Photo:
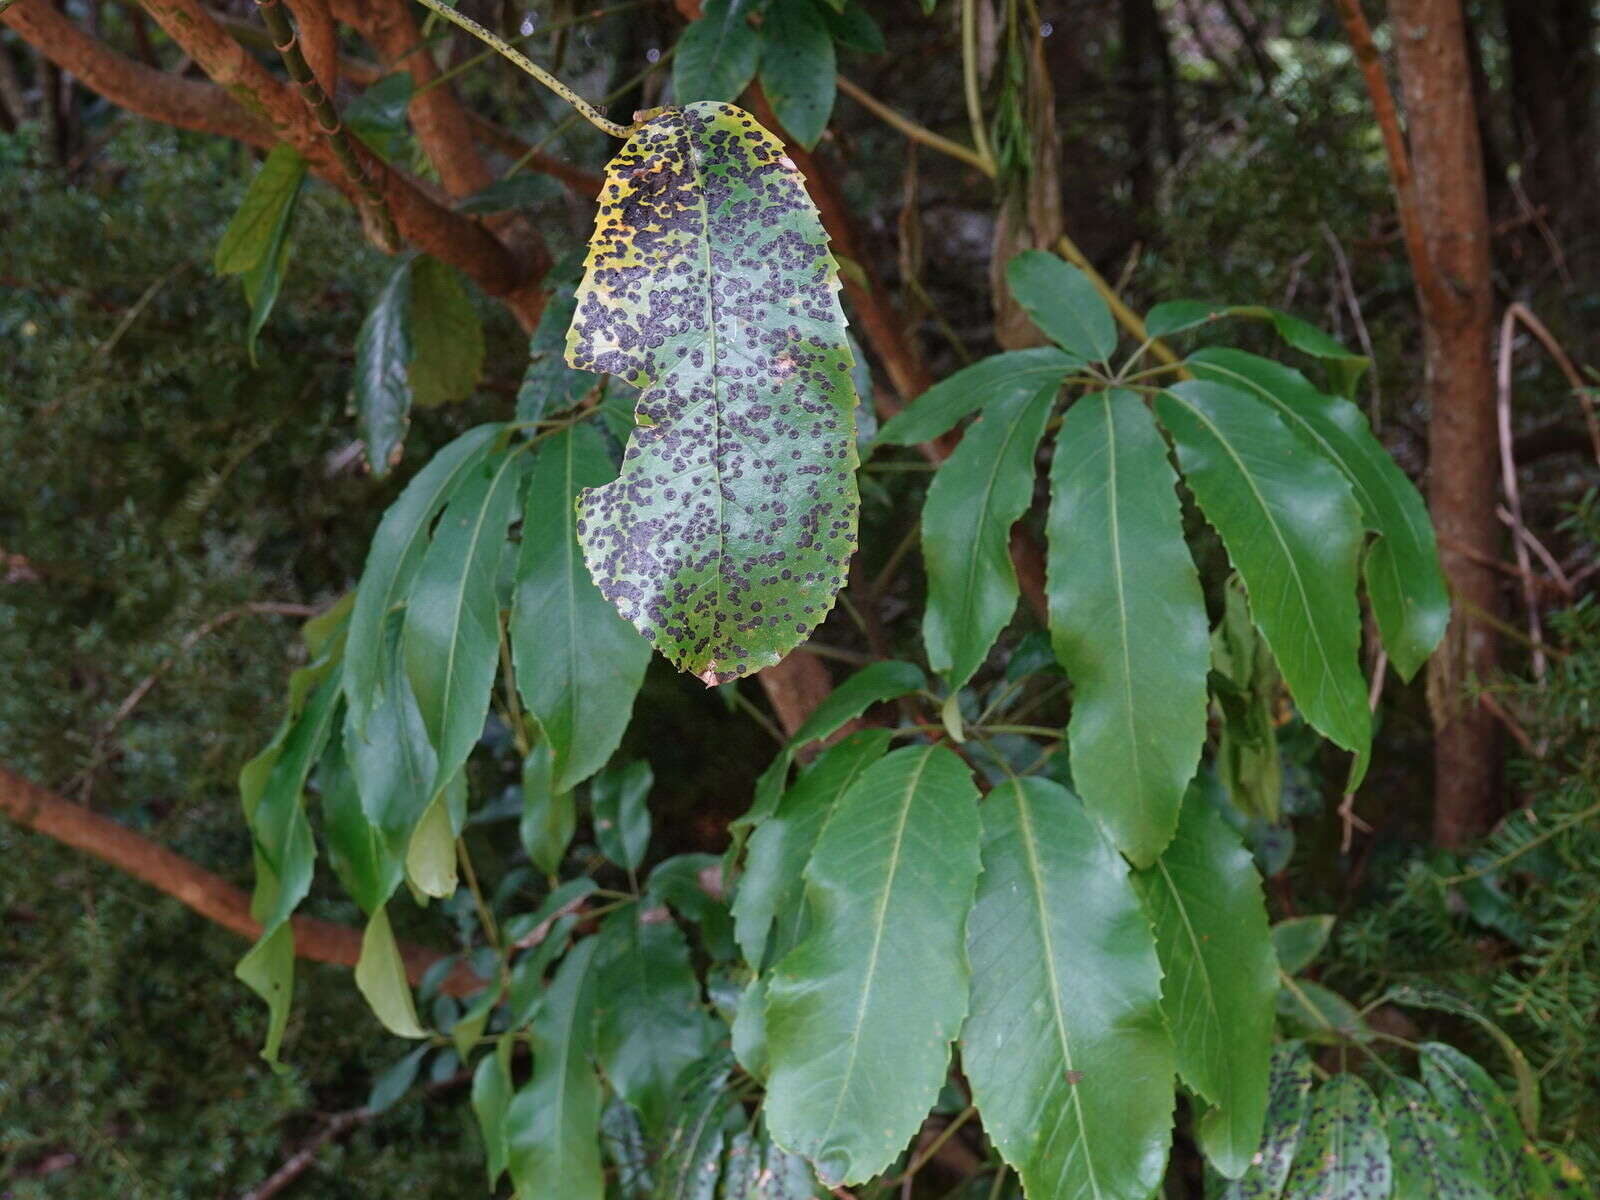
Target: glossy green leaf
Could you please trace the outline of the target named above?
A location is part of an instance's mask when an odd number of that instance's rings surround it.
[[[414,404],[426,407],[468,398],[481,377],[486,346],[481,322],[453,267],[425,255],[414,261],[411,273],[411,314],[409,324],[412,352],[409,362],[409,378]]]
[[[673,69],[673,93],[678,104],[696,101],[735,101],[754,78],[761,52],[761,38],[748,22],[750,6],[745,0],[709,0],[702,7],[702,15],[685,29],[677,41]]]
[[[306,160],[289,144],[279,144],[269,151],[214,251],[213,267],[219,275],[242,275],[270,259],[277,243],[282,240],[281,229],[287,214],[292,210],[307,170]]]
[[[507,1028],[520,1029],[531,1021],[543,1003],[545,988],[544,973],[552,961],[566,951],[569,936],[578,923],[577,916],[570,913],[553,918],[543,938],[530,950],[518,956],[507,989]]]
[[[1188,330],[1229,315],[1228,307],[1193,300],[1176,300],[1159,303],[1149,310],[1144,319],[1147,335],[1152,338],[1164,338]]]
[[[1225,587],[1223,617],[1212,634],[1212,691],[1219,720],[1217,747],[1213,762],[1218,784],[1236,807],[1249,816],[1272,824],[1279,820],[1284,775],[1278,738],[1277,718],[1283,683],[1268,645],[1252,621],[1245,592],[1235,575]]]
[[[1272,925],[1271,936],[1279,967],[1286,973],[1292,975],[1306,969],[1316,958],[1326,943],[1336,919],[1331,915],[1313,915],[1282,920]]]
[[[1249,1170],[1239,1179],[1225,1182],[1215,1193],[1216,1200],[1278,1200],[1287,1179],[1305,1126],[1308,1096],[1314,1080],[1312,1061],[1303,1042],[1284,1042],[1275,1047],[1271,1062],[1267,1106],[1262,1141],[1252,1158]]]
[[[554,788],[568,792],[601,768],[617,747],[626,728],[650,657],[650,645],[600,594],[583,563],[576,536],[576,499],[583,489],[607,483],[616,476],[601,433],[591,425],[583,424],[556,432],[541,443],[529,477],[509,634],[519,693],[528,713],[538,721],[554,755]]]
[[[881,445],[910,445],[933,440],[953,429],[965,416],[1012,396],[1032,396],[1045,387],[1058,387],[1073,370],[1082,365],[1082,360],[1055,347],[1039,347],[996,354],[962,369],[926,391],[882,426],[875,441]]]
[[[1419,1056],[1422,1080],[1437,1103],[1445,1121],[1456,1128],[1462,1153],[1472,1170],[1484,1180],[1491,1194],[1497,1197],[1532,1197],[1539,1194],[1528,1186],[1527,1163],[1523,1148],[1525,1139],[1515,1114],[1501,1089],[1481,1066],[1454,1048],[1436,1041],[1423,1044]]]
[[[573,794],[569,791],[556,791],[553,782],[552,752],[547,742],[541,741],[532,748],[524,763],[522,774],[523,808],[519,824],[519,836],[526,853],[537,868],[548,875],[556,875],[565,856],[576,828],[576,812]]]
[[[1010,529],[1033,502],[1036,450],[1053,407],[1057,386],[1051,383],[1031,395],[1014,394],[989,405],[934,476],[923,507],[921,532],[923,555],[928,577],[928,595],[922,631],[930,665],[945,676],[952,693],[967,684],[1014,613],[1019,592],[1009,550]]]
[[[405,967],[391,927],[386,908],[380,906],[371,915],[363,935],[361,949],[354,973],[356,985],[376,1017],[390,1032],[402,1037],[419,1038],[428,1035],[419,1023]]]
[[[731,1024],[731,1047],[737,1061],[753,1078],[765,1080],[768,1073],[766,1030],[766,1008],[768,1000],[768,975],[759,975],[752,979],[741,994],[734,1020]]]
[[[391,270],[361,325],[356,341],[354,382],[356,405],[369,464],[374,475],[382,478],[398,461],[410,417],[412,397],[409,369],[414,350],[411,325],[412,256],[402,256]]]
[[[1524,1052],[1501,1026],[1464,998],[1440,988],[1423,985],[1403,985],[1390,990],[1387,998],[1395,1003],[1411,1007],[1420,1007],[1464,1017],[1477,1025],[1495,1041],[1511,1065],[1516,1083],[1516,1106],[1523,1130],[1537,1131],[1540,1127],[1540,1088],[1538,1078]]]
[[[363,808],[355,776],[349,765],[341,739],[335,731],[333,747],[325,753],[317,773],[317,783],[322,799],[322,828],[330,863],[345,889],[369,916],[381,909],[400,882],[403,872],[399,857],[392,851],[382,828],[370,821]]]
[[[889,730],[860,730],[840,741],[818,758],[783,797],[775,812],[757,827],[750,840],[745,868],[733,906],[737,938],[747,963],[758,969],[762,966],[774,920],[779,928],[773,943],[773,959],[785,956],[802,937],[804,913],[804,870],[822,828],[843,795],[853,786],[860,774],[884,755],[892,738]]]
[[[510,450],[490,456],[481,470],[471,473],[445,507],[419,566],[407,604],[400,648],[420,713],[438,757],[434,785],[435,795],[460,770],[482,733],[499,661],[499,610],[497,574],[519,486],[523,458]]]
[[[1101,295],[1084,272],[1043,250],[1028,250],[1011,259],[1006,272],[1008,286],[1039,329],[1063,349],[1086,360],[1107,360],[1115,350],[1118,338],[1115,320]]]
[[[568,331],[576,311],[576,288],[582,273],[582,250],[565,255],[551,270],[545,281],[552,291],[529,343],[529,362],[518,390],[516,412],[518,421],[534,421],[554,416],[573,408],[590,392],[606,382],[602,376],[573,368],[566,363],[566,346]]]
[[[897,750],[868,768],[838,802],[806,867],[806,902],[814,915],[810,936],[775,966],[766,1014],[770,1071],[765,1113],[778,1143],[811,1159],[825,1183],[859,1182],[885,1168],[909,1141],[938,1094],[950,1058],[950,1045],[967,1010],[968,977],[963,931],[978,871],[976,793],[966,766],[947,748],[932,746]]]
[[[1183,794],[1194,775],[1205,738],[1209,649],[1206,613],[1196,571],[1184,541],[1174,473],[1153,420],[1135,393],[1116,390],[1086,395],[1068,410],[1057,438],[1051,478],[1047,588],[1052,645],[1075,688],[1069,735],[1074,781],[1090,810],[1137,866],[1151,863],[1173,835]]]
[[[760,78],[763,90],[783,131],[807,149],[814,148],[827,126],[835,103],[837,68],[833,37],[828,23],[815,0],[769,0],[761,30]]]
[[[597,1058],[613,1088],[639,1112],[647,1132],[653,1136],[666,1126],[675,1084],[682,1070],[705,1055],[717,1037],[717,1026],[703,1010],[698,980],[691,966],[687,941],[675,922],[655,916],[646,921],[636,908],[625,908],[605,920],[602,933],[603,946],[597,997]]]
[[[1439,561],[1435,534],[1423,498],[1372,433],[1365,417],[1353,403],[1320,393],[1299,372],[1237,350],[1214,348],[1200,351],[1189,360],[1195,375],[1249,391],[1275,409],[1290,429],[1339,467],[1351,484],[1367,525],[1380,536],[1367,553],[1363,570],[1367,591],[1385,648],[1401,677],[1409,680],[1441,641],[1449,618],[1449,598]]]
[[[608,768],[595,778],[590,789],[595,832],[601,851],[608,859],[629,871],[637,869],[644,860],[650,840],[651,821],[647,800],[654,778],[649,763],[641,759]]]
[[[1344,1041],[1368,1042],[1372,1039],[1372,1032],[1358,1011],[1348,1000],[1319,983],[1304,979],[1292,979],[1280,973],[1280,989],[1275,1004],[1277,1011],[1308,1037],[1318,1041],[1333,1043]]]
[[[603,1200],[605,1188],[598,1141],[601,1100],[600,1085],[589,1062],[595,986],[592,964],[598,939],[588,937],[577,944],[563,962],[533,1023],[534,1055],[532,1076],[511,1101],[505,1120],[509,1153],[508,1164],[514,1186],[525,1196],[559,1196],[563,1200]]]
[[[302,174],[302,187],[295,190],[279,212],[271,233],[266,251],[257,263],[242,275],[244,293],[251,312],[247,326],[246,347],[252,363],[256,362],[258,338],[270,315],[287,274],[291,249],[290,230],[303,186]]]
[[[407,151],[408,141],[409,107],[415,91],[415,84],[408,70],[399,70],[383,76],[369,86],[344,109],[344,121],[350,131],[376,153],[387,160],[395,160]]]
[[[869,55],[880,55],[888,52],[883,32],[875,19],[860,0],[845,0],[842,6],[826,8],[823,12],[831,33],[838,46]]]
[[[722,1158],[727,1128],[739,1105],[727,1086],[730,1063],[723,1052],[702,1067],[688,1072],[671,1108],[672,1117],[666,1143],[655,1172],[658,1180],[654,1200],[716,1200],[723,1165]]]
[[[445,797],[441,794],[432,801],[419,819],[407,846],[405,857],[406,878],[422,895],[445,900],[454,894],[458,885],[456,838],[458,831],[453,827]]]
[[[1009,779],[991,791],[983,806],[983,871],[967,934],[972,966],[972,1008],[961,1037],[962,1061],[989,1136],[1022,1179],[1028,1196],[1146,1200],[1160,1182],[1170,1142],[1174,1056],[1161,1011],[1160,972],[1154,940],[1125,866],[1075,797],[1053,781],[1034,776]]]
[[[723,858],[707,854],[682,854],[663,860],[652,869],[644,889],[646,906],[667,903],[682,919],[699,925],[704,949],[716,963],[730,962],[734,954],[733,921],[724,893]]]
[[[1237,1178],[1246,1171],[1261,1139],[1273,1035],[1273,1004],[1278,988],[1278,974],[1260,880],[1251,855],[1214,806],[1194,791],[1184,801],[1176,834],[1155,865],[1133,876],[1154,929],[1162,973],[1162,1006],[1172,1035],[1179,1077],[1210,1104],[1196,1124],[1197,1138],[1209,1161],[1226,1177]]]
[[[1356,597],[1356,570],[1362,539],[1360,514],[1346,481],[1335,466],[1291,434],[1271,408],[1247,392],[1210,381],[1182,381],[1158,397],[1158,413],[1177,443],[1180,466],[1206,517],[1217,530],[1249,593],[1251,613],[1265,636],[1299,710],[1309,722],[1337,744],[1364,757],[1371,735],[1366,684],[1359,667],[1360,623]]]
[[[1444,1117],[1427,1088],[1410,1078],[1394,1077],[1382,1097],[1394,1177],[1392,1200],[1489,1200],[1491,1195],[1484,1180],[1469,1160],[1458,1128]]]
[[[351,612],[343,669],[343,685],[355,732],[364,734],[369,714],[386,700],[391,658],[386,628],[389,612],[404,602],[425,552],[434,517],[459,488],[479,470],[504,426],[492,424],[475,427],[445,446],[417,473],[384,515],[373,538]]]
[[[652,1145],[645,1136],[636,1113],[623,1101],[613,1098],[608,1102],[602,1115],[601,1126],[602,1149],[616,1167],[616,1187],[619,1200],[648,1200],[656,1191],[651,1169],[660,1149]]]
[[[412,1086],[424,1057],[434,1048],[430,1044],[425,1044],[415,1048],[393,1064],[376,1079],[369,1095],[366,1107],[375,1115],[386,1111],[394,1105]]]
[[[502,1055],[498,1050],[483,1057],[474,1072],[471,1089],[471,1103],[484,1141],[486,1165],[490,1190],[495,1189],[508,1164],[509,1154],[505,1123],[513,1091],[512,1080],[507,1060],[510,1055]],[[501,1042],[508,1050],[510,1042]]]
[[[773,665],[808,635],[830,610],[855,544],[857,502],[852,414],[856,404],[835,269],[817,213],[781,144],[744,112],[726,104],[700,103],[663,111],[640,125],[609,168],[568,347],[569,363],[640,386],[639,419],[618,480],[583,493],[578,531],[587,564],[603,595],[674,663],[711,686]]]
[[[1375,1097],[1363,1081],[1352,1074],[1341,1074],[1316,1089],[1284,1193],[1285,1200],[1389,1200],[1392,1178],[1389,1147]]]

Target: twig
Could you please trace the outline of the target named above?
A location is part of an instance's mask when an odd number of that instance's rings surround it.
[[[1368,376],[1371,395],[1369,417],[1375,434],[1381,430],[1381,392],[1376,351],[1362,312],[1345,253],[1339,240],[1329,224],[1325,221],[1320,223],[1322,233],[1333,254],[1341,287],[1361,345],[1369,361]]]
[[[1527,527],[1516,525],[1513,515],[1502,505],[1496,505],[1496,516],[1524,541],[1528,547],[1540,560],[1549,572],[1553,583],[1569,601],[1575,596],[1573,582],[1546,546]]]
[[[968,164],[992,178],[995,173],[994,166],[978,153],[966,146],[947,138],[921,125],[888,106],[841,74],[837,79],[838,89],[912,141],[929,147]]]
[[[1523,574],[1522,584],[1530,636],[1534,646],[1532,664],[1535,678],[1542,681],[1546,667],[1539,607],[1531,570],[1528,547],[1523,537],[1524,524],[1512,445],[1510,415],[1513,336],[1516,319],[1516,305],[1508,308],[1501,322],[1497,376],[1497,423],[1502,482],[1514,532],[1513,549],[1519,569]]]
[[[1538,759],[1544,756],[1540,749],[1528,734],[1503,706],[1488,691],[1481,691],[1478,697],[1479,703],[1501,723],[1530,757]]]
[[[961,9],[964,89],[973,140],[978,155],[987,168],[986,173],[993,177],[997,174],[994,158],[988,141],[978,80],[978,65],[976,0],[962,0]]]
[[[1596,461],[1600,465],[1600,419],[1596,415],[1589,388],[1565,351],[1543,323],[1526,305],[1518,301],[1508,307],[1507,316],[1514,315],[1543,345],[1555,361],[1579,399],[1594,448]]]

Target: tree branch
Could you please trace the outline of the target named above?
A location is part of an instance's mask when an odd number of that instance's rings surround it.
[[[250,901],[244,892],[186,858],[113,821],[0,767],[0,812],[25,829],[40,833],[100,860],[174,898],[203,917],[247,939],[257,939],[262,927],[250,915]],[[292,918],[296,955],[309,960],[353,967],[359,958],[362,936],[360,930],[306,916]],[[400,946],[408,979],[415,985],[443,954],[412,945]],[[458,964],[441,988],[451,995],[466,995],[483,986],[464,964]]]

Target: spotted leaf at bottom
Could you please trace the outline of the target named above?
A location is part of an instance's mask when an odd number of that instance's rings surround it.
[[[736,106],[706,102],[656,112],[640,124],[609,167],[567,346],[572,366],[610,374],[640,388],[637,421],[618,480],[582,493],[578,530],[587,565],[602,594],[676,665],[715,685],[772,665],[807,636],[832,607],[854,545],[858,504],[853,416],[855,398],[836,267],[800,174],[777,139]]]
[[[1286,1200],[1389,1200],[1393,1184],[1389,1145],[1379,1113],[1378,1101],[1366,1084],[1351,1074],[1340,1074],[1319,1088],[1314,1096],[1284,1194]]]

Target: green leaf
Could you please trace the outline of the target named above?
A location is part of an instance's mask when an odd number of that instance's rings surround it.
[[[575,830],[576,818],[574,798],[570,791],[557,791],[553,785],[552,753],[548,742],[541,741],[532,748],[524,763],[522,775],[523,809],[519,826],[520,840],[531,861],[547,875],[555,875],[564,859]]]
[[[554,917],[543,939],[531,950],[518,957],[509,982],[507,1000],[508,1029],[519,1029],[531,1022],[544,1000],[544,973],[552,961],[565,951],[569,935],[578,923],[577,915],[569,914]]]
[[[559,282],[555,286],[529,342],[530,360],[519,387],[516,414],[518,421],[536,421],[570,410],[603,381],[601,376],[567,366],[565,359],[567,332],[576,313],[575,283]],[[551,269],[553,276],[560,267]]]
[[[393,160],[402,156],[406,149],[409,107],[414,91],[414,82],[408,71],[402,70],[384,76],[368,87],[347,106],[344,113],[345,125],[363,142],[384,159]]]
[[[354,385],[356,404],[372,474],[381,478],[399,459],[413,399],[409,373],[414,347],[410,318],[413,256],[402,256],[389,274],[361,326],[356,340]]]
[[[1382,1096],[1394,1176],[1393,1200],[1489,1200],[1491,1195],[1484,1180],[1469,1161],[1459,1128],[1444,1118],[1427,1089],[1415,1080],[1396,1076]]]
[[[717,1037],[717,1026],[702,1009],[699,984],[690,962],[688,943],[679,927],[662,914],[645,921],[635,906],[616,912],[604,922],[601,935],[603,946],[597,1005],[597,1059],[612,1087],[639,1112],[647,1133],[655,1135],[664,1128],[669,1117],[674,1085],[682,1071],[705,1055]]]
[[[1252,614],[1270,646],[1298,708],[1311,724],[1339,745],[1364,758],[1371,734],[1366,685],[1359,666],[1360,622],[1356,599],[1356,569],[1362,538],[1359,511],[1339,470],[1290,433],[1271,409],[1248,393],[1207,380],[1182,381],[1157,398],[1158,413],[1176,441],[1183,472],[1209,522],[1216,528],[1248,590]]]
[[[1279,967],[1287,974],[1297,974],[1312,963],[1325,945],[1335,922],[1334,915],[1313,915],[1282,920],[1272,925],[1271,936]]]
[[[213,258],[214,268],[219,275],[243,275],[272,258],[275,246],[282,240],[282,229],[298,195],[307,170],[306,160],[289,144],[279,144],[267,155],[217,246]]]
[[[1280,336],[1291,346],[1302,352],[1325,361],[1343,381],[1346,395],[1351,393],[1371,361],[1365,357],[1352,353],[1336,340],[1308,322],[1280,310],[1270,309],[1269,317]]]
[[[770,985],[767,1024],[770,1071],[765,1112],[778,1143],[811,1159],[825,1183],[861,1182],[886,1167],[905,1146],[936,1098],[949,1061],[951,1043],[967,1010],[968,974],[962,935],[978,871],[976,793],[965,765],[946,747],[902,748],[869,767],[840,800],[821,834],[806,870],[806,902],[813,915],[811,935],[776,966]]]
[[[408,1038],[426,1038],[427,1032],[419,1023],[409,983],[385,907],[379,907],[371,915],[363,935],[360,955],[354,971],[356,985],[376,1017],[391,1033]]]
[[[750,5],[744,0],[709,0],[702,6],[702,16],[687,27],[678,39],[673,68],[673,92],[677,103],[684,104],[695,101],[734,101],[754,78],[761,52],[761,38],[748,22]]]
[[[528,712],[537,720],[554,755],[554,788],[565,793],[601,768],[616,749],[627,726],[650,656],[649,643],[603,598],[583,564],[577,540],[575,500],[584,488],[605,484],[616,476],[599,430],[584,423],[555,433],[540,444],[529,478],[512,612],[508,630],[518,689]]]
[[[1497,1197],[1532,1197],[1539,1194],[1527,1186],[1523,1133],[1504,1093],[1484,1069],[1459,1051],[1443,1043],[1431,1042],[1423,1044],[1419,1054],[1422,1080],[1435,1099],[1445,1120],[1456,1129],[1461,1150],[1472,1171],[1486,1182],[1490,1194]]]
[[[1511,1037],[1495,1022],[1486,1017],[1478,1008],[1459,996],[1434,986],[1401,985],[1390,990],[1386,999],[1401,1005],[1431,1009],[1463,1017],[1476,1024],[1495,1041],[1510,1062],[1517,1085],[1516,1106],[1524,1131],[1537,1131],[1540,1127],[1540,1091],[1538,1079],[1526,1055]]]
[[[512,211],[524,211],[533,210],[562,196],[564,187],[553,177],[528,171],[520,174],[503,176],[471,195],[456,201],[454,207],[460,213],[489,215]],[[554,267],[544,281],[548,284],[553,283]],[[561,331],[564,338],[564,324]]]
[[[1013,396],[1032,396],[1044,387],[1059,387],[1069,373],[1082,365],[1082,360],[1053,347],[1040,347],[997,354],[970,365],[930,388],[882,426],[874,443],[880,445],[911,445],[936,439],[955,427],[965,416]]]
[[[424,255],[413,262],[411,274],[410,323],[412,354],[409,360],[409,379],[414,403],[425,408],[470,397],[482,374],[485,347],[483,329],[477,313],[465,292],[453,267]]]
[[[1156,864],[1133,876],[1153,925],[1162,970],[1162,1007],[1172,1034],[1179,1077],[1211,1105],[1195,1124],[1199,1142],[1211,1164],[1228,1179],[1244,1175],[1261,1139],[1273,1038],[1273,1006],[1278,987],[1278,974],[1261,886],[1251,855],[1210,802],[1193,792],[1184,801],[1176,834]]]
[[[445,797],[441,794],[432,801],[419,819],[408,844],[405,859],[406,876],[413,886],[425,896],[442,899],[451,897],[458,888],[456,839],[458,831],[453,827]]]
[[[1250,392],[1273,407],[1293,431],[1341,469],[1352,486],[1367,526],[1380,535],[1367,554],[1363,571],[1369,599],[1387,652],[1402,678],[1409,680],[1441,641],[1449,619],[1449,598],[1439,561],[1435,535],[1423,498],[1372,433],[1365,417],[1353,403],[1320,393],[1299,372],[1244,352],[1212,347],[1199,352],[1188,361],[1196,377],[1219,381]]]
[[[525,1196],[559,1196],[563,1200],[604,1200],[605,1188],[599,1152],[600,1086],[589,1063],[595,982],[591,968],[598,940],[588,937],[577,944],[563,962],[533,1023],[534,1064],[531,1078],[513,1098],[505,1120],[509,1152],[508,1164],[514,1186]]]
[[[1295,1040],[1275,1046],[1272,1058],[1263,1138],[1247,1173],[1237,1180],[1226,1183],[1216,1194],[1216,1200],[1274,1200],[1281,1195],[1304,1130],[1308,1096],[1313,1083],[1313,1069],[1310,1056],[1304,1044]]]
[[[715,1200],[721,1169],[725,1132],[739,1105],[726,1086],[730,1065],[723,1051],[705,1065],[688,1073],[672,1105],[673,1119],[657,1171],[656,1200]]]
[[[1158,303],[1145,316],[1146,334],[1152,338],[1164,338],[1188,330],[1229,315],[1228,307],[1193,300],[1177,300]]]
[[[398,856],[392,853],[382,828],[372,822],[364,812],[355,776],[349,765],[341,740],[324,755],[318,771],[318,787],[322,797],[323,829],[330,863],[348,893],[368,915],[380,910],[398,885],[404,872]]]
[[[300,192],[298,188],[280,211],[270,237],[267,249],[258,263],[243,274],[242,278],[244,294],[252,312],[247,328],[246,345],[252,364],[256,362],[257,342],[275,304],[287,271],[291,247],[289,233]]]
[[[1069,408],[1058,435],[1052,471],[1047,588],[1051,632],[1056,654],[1075,687],[1069,734],[1074,780],[1090,810],[1137,866],[1150,865],[1173,835],[1183,794],[1197,767],[1206,729],[1206,677],[1210,654],[1205,608],[1196,571],[1184,540],[1173,471],[1153,420],[1135,393],[1117,390],[1089,394]]]
[[[1306,1035],[1320,1041],[1334,1043],[1344,1040],[1362,1042],[1372,1041],[1373,1034],[1360,1014],[1346,999],[1320,984],[1304,979],[1292,979],[1280,973],[1281,986],[1276,1002],[1277,1012],[1304,1030]]]
[[[806,149],[813,149],[821,137],[832,114],[836,93],[836,57],[830,28],[815,0],[770,0],[761,29],[760,77],[763,89],[782,128]]]
[[[840,7],[824,8],[824,15],[833,38],[840,47],[871,55],[882,55],[888,51],[883,33],[876,20],[859,0],[848,0]]]
[[[484,1140],[486,1164],[490,1190],[495,1189],[508,1164],[509,1154],[505,1122],[512,1095],[512,1080],[506,1057],[497,1051],[484,1056],[474,1072],[471,1089],[471,1103]],[[509,1050],[510,1042],[503,1039],[500,1045]]]
[[[380,1114],[393,1106],[411,1087],[419,1070],[422,1060],[433,1047],[427,1043],[415,1048],[393,1064],[376,1079],[370,1093],[366,1106],[373,1114]]]
[[[602,853],[614,863],[630,871],[636,870],[644,860],[650,840],[651,820],[646,801],[654,780],[649,762],[639,759],[626,764],[608,768],[595,778],[590,789],[596,837]]]
[[[1007,780],[990,793],[983,806],[983,872],[967,935],[972,965],[972,1010],[961,1036],[962,1061],[986,1130],[1032,1196],[1146,1200],[1161,1180],[1170,1140],[1174,1059],[1160,1004],[1160,969],[1151,932],[1123,863],[1073,795],[1051,780],[1032,776]]]
[[[740,996],[737,1009],[731,1027],[731,1047],[737,1061],[752,1077],[764,1081],[768,1074],[766,1030],[766,1008],[768,1000],[768,975],[758,975],[749,982]]]
[[[406,608],[401,651],[423,721],[438,757],[433,789],[436,795],[458,772],[482,734],[499,659],[499,602],[497,596],[497,573],[520,482],[522,459],[515,451],[501,451],[466,479],[443,511],[416,574]]]
[[[1033,394],[1012,394],[988,406],[935,475],[927,493],[922,516],[922,550],[928,576],[928,599],[922,630],[930,665],[944,675],[952,693],[967,684],[1014,613],[1019,590],[1009,551],[1010,529],[1032,503],[1037,447],[1052,409],[1058,386],[1050,383]]]
[[[758,970],[762,965],[774,920],[779,925],[772,956],[779,959],[797,944],[803,932],[804,869],[822,829],[838,802],[865,770],[885,754],[892,736],[889,730],[860,730],[840,741],[819,757],[783,797],[775,812],[758,826],[750,840],[746,865],[732,908],[738,941],[747,963]]]
[[[723,894],[723,859],[707,854],[682,854],[663,860],[652,869],[644,889],[646,906],[667,904],[683,919],[699,925],[705,949],[716,963],[730,962],[734,954],[733,921]]]
[[[1006,270],[1008,286],[1039,329],[1069,353],[1091,361],[1106,361],[1116,349],[1118,338],[1115,321],[1104,299],[1084,272],[1043,250],[1028,250],[1011,259]]]
[[[602,1148],[617,1168],[616,1181],[621,1200],[649,1200],[655,1190],[651,1169],[660,1149],[650,1144],[645,1137],[637,1116],[626,1103],[614,1098],[606,1106],[601,1119]]]
[[[483,464],[504,427],[496,423],[473,428],[444,447],[420,470],[385,513],[372,540],[352,609],[343,667],[343,685],[355,732],[364,733],[369,715],[387,699],[391,657],[385,625],[390,611],[403,603],[422,560],[435,514]],[[359,752],[352,751],[359,772]]]
[[[610,167],[567,350],[572,366],[613,374],[643,390],[621,478],[583,493],[578,537],[599,590],[675,664],[714,686],[775,664],[827,616],[854,548],[857,502],[852,414],[855,402],[835,268],[820,221],[780,143],[743,112],[729,105],[702,103],[660,113],[639,126]]]
[[[1219,785],[1233,803],[1248,816],[1273,824],[1279,820],[1283,785],[1283,772],[1276,720],[1283,684],[1268,646],[1250,619],[1247,597],[1236,575],[1225,586],[1224,615],[1212,635],[1212,688],[1219,718],[1218,743],[1213,763]]]
[[[1342,1073],[1320,1087],[1314,1095],[1284,1194],[1286,1200],[1389,1200],[1392,1177],[1389,1145],[1379,1116],[1378,1103],[1368,1087],[1354,1075]]]

